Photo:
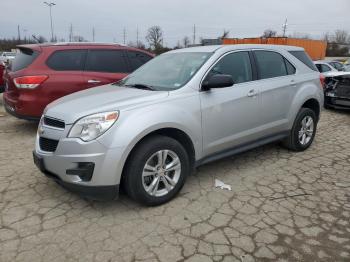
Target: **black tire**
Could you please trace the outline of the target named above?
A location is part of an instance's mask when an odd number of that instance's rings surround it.
[[[293,151],[294,151],[298,152],[303,151],[310,147],[314,139],[316,133],[318,120],[316,115],[314,111],[308,108],[301,108],[296,117],[293,126],[292,130],[290,131],[290,135],[284,140],[282,144],[287,148]],[[303,145],[299,140],[299,131],[301,130],[302,124],[302,120],[307,116],[311,117],[313,121],[314,125],[313,133],[311,138],[309,142]]]
[[[142,204],[149,206],[153,206],[160,205],[169,201],[176,196],[183,186],[187,177],[190,173],[190,163],[188,154],[182,145],[174,139],[169,137],[159,135],[155,135],[145,139],[134,149],[129,158],[123,177],[123,186],[127,194],[134,200]],[[151,157],[160,150],[170,150],[176,154],[180,161],[181,167],[180,175],[176,184],[166,195],[160,196],[153,196],[146,192],[143,183],[143,179],[142,175],[145,165],[149,159]],[[164,182],[162,182],[165,187]]]

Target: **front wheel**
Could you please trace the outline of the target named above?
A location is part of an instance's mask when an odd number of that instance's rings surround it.
[[[191,169],[188,155],[183,146],[177,141],[169,137],[163,136],[152,136],[141,142],[135,149],[129,158],[124,177],[124,186],[129,196],[140,203],[151,206],[159,205],[169,201],[180,191]]]
[[[296,151],[303,151],[310,147],[314,139],[316,133],[317,123],[317,119],[316,115],[314,111],[308,108],[302,108],[297,115],[295,120],[291,131],[289,136],[283,141],[284,146],[291,150]]]

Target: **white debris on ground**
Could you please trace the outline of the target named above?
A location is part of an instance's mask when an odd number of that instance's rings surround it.
[[[226,184],[223,182],[217,179],[215,179],[215,187],[218,188],[225,190],[227,190],[231,191],[232,189],[231,190],[231,185]]]

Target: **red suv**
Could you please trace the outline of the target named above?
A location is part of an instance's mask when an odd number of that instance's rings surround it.
[[[4,102],[6,111],[19,118],[31,120],[38,120],[41,116],[45,107],[51,102],[63,96],[82,90],[118,81],[148,61],[153,58],[153,54],[134,48],[113,44],[81,43],[59,43],[55,44],[45,44],[21,45],[17,47],[19,51],[11,65],[6,71],[4,75],[5,85]]]

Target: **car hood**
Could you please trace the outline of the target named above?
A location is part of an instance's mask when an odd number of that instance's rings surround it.
[[[58,119],[64,120],[66,124],[71,124],[82,117],[96,113],[117,110],[125,110],[136,105],[151,104],[158,100],[168,96],[168,91],[150,91],[127,87],[123,87],[109,84],[103,86],[97,87],[74,93],[59,99],[49,104],[46,108],[44,112],[45,115]]]

